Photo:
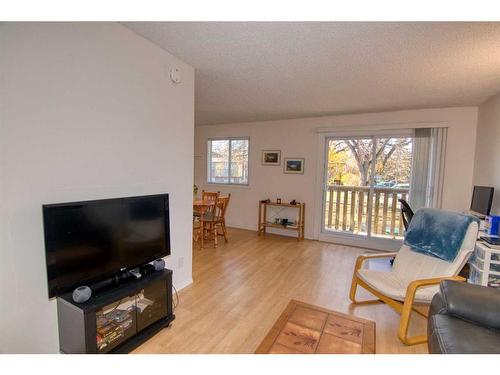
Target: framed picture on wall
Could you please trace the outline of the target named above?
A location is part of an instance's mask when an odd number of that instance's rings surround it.
[[[263,150],[262,153],[262,165],[271,166],[279,166],[281,163],[281,151],[279,150]]]
[[[303,174],[304,172],[304,167],[305,159],[303,158],[284,158],[284,173],[293,174]]]

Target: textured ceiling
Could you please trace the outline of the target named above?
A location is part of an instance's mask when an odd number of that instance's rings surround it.
[[[500,90],[500,23],[435,23],[301,22],[141,22],[123,24],[196,68],[196,125],[294,118],[321,115],[446,106],[477,105]]]

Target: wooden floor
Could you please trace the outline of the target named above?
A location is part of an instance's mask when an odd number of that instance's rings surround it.
[[[366,250],[309,240],[299,242],[295,239],[276,235],[258,236],[256,232],[229,228],[229,244],[222,241],[217,249],[210,247],[201,250],[195,245],[193,252],[193,284],[179,292],[180,303],[175,311],[176,319],[169,328],[165,329],[136,349],[134,353],[253,353],[292,298],[297,300],[376,321],[376,353],[427,353],[426,344],[408,347],[402,344],[397,337],[399,315],[384,304],[356,306],[349,304],[348,294],[355,258]],[[413,317],[413,326],[409,328],[411,333],[424,333],[426,321],[418,315]]]

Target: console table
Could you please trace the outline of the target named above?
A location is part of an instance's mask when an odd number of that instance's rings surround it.
[[[295,231],[298,233],[297,240],[304,240],[305,207],[305,203],[298,203],[294,205],[285,203],[269,202],[259,202],[258,232],[260,234],[265,234],[268,227]],[[293,208],[298,210],[298,220],[296,221],[294,226],[287,226],[268,221],[268,207],[289,208]],[[283,210],[281,210],[273,216],[277,216]]]

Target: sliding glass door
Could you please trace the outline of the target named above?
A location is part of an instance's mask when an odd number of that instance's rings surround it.
[[[413,143],[413,138],[409,137],[389,137],[387,138],[376,138],[377,147],[377,151],[375,155],[375,172],[371,197],[371,234],[374,236],[395,239],[402,239],[404,229],[400,210],[401,208],[400,198],[409,202],[410,184],[412,173]]]
[[[401,219],[399,199],[409,200],[410,182],[412,173],[413,137],[409,134],[405,136],[370,136],[358,137],[326,138],[324,187],[323,202],[322,232],[331,234],[344,235],[361,238],[370,238],[401,239],[403,234],[403,224]]]
[[[371,138],[329,139],[327,140],[326,169],[326,188],[324,198],[324,230],[350,233],[364,236],[368,235],[367,205],[372,174],[370,163],[373,156],[373,146],[374,140]]]

